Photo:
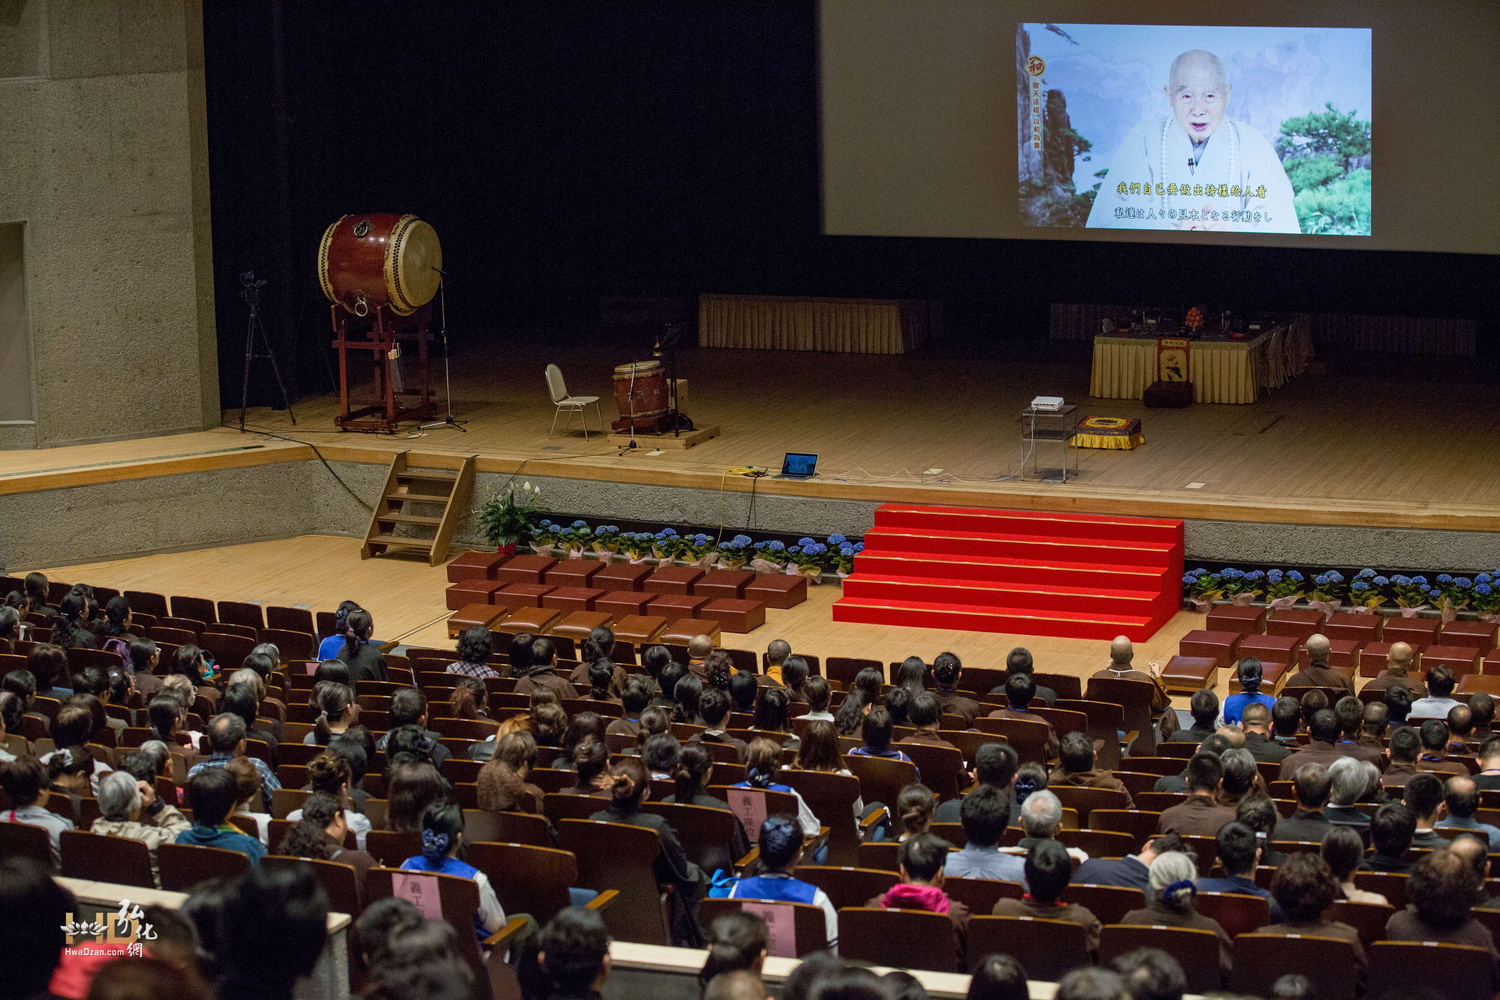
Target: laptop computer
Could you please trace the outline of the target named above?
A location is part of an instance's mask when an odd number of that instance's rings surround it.
[[[781,474],[773,478],[784,479],[805,479],[813,477],[816,473],[816,466],[818,458],[817,454],[785,453]]]

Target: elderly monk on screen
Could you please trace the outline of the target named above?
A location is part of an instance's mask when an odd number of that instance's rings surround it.
[[[1119,148],[1097,194],[1086,226],[1093,228],[1162,229],[1279,233],[1301,232],[1293,204],[1293,189],[1273,147],[1255,128],[1225,115],[1231,89],[1221,59],[1206,50],[1190,50],[1174,58],[1165,92],[1172,114],[1143,121],[1133,128]]]

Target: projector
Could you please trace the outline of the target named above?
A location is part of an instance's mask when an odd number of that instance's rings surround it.
[[[1037,396],[1031,401],[1030,408],[1035,411],[1060,411],[1065,404],[1063,397],[1049,396]]]

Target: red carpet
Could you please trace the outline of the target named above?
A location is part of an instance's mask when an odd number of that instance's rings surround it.
[[[888,504],[877,509],[875,523],[832,611],[838,621],[1107,640],[1122,634],[1137,642],[1147,639],[1180,609],[1184,546],[1182,521],[1125,517]]]

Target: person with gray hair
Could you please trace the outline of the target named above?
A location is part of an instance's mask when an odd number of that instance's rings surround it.
[[[1371,819],[1354,805],[1364,796],[1368,783],[1368,778],[1365,768],[1375,766],[1351,757],[1341,757],[1332,763],[1327,770],[1331,785],[1329,802],[1323,811],[1324,817],[1332,824],[1351,827],[1366,837]]]
[[[1213,931],[1219,939],[1221,972],[1226,979],[1232,967],[1232,940],[1218,922],[1197,912],[1195,906],[1197,867],[1191,854],[1174,851],[1157,855],[1150,865],[1147,886],[1144,891],[1147,906],[1127,912],[1119,923],[1126,925],[1149,926],[1164,926]]]
[[[1015,846],[1001,849],[1002,853],[1021,855],[1028,854],[1032,846],[1040,842],[1055,839],[1062,826],[1062,805],[1056,794],[1044,789],[1030,793],[1021,806],[1019,820],[1024,836]],[[1087,853],[1077,848],[1067,848],[1069,855],[1080,864],[1089,858]]]
[[[1255,757],[1249,750],[1242,748],[1234,748],[1223,752],[1220,757],[1223,768],[1223,774],[1218,801],[1223,805],[1237,807],[1239,802],[1254,791],[1259,774]]]
[[[124,837],[144,842],[151,853],[153,880],[160,885],[154,849],[161,844],[174,842],[178,835],[190,827],[190,823],[177,808],[157,798],[152,784],[136,778],[125,770],[116,770],[101,778],[98,793],[98,801],[102,816],[92,823],[91,833]]]

